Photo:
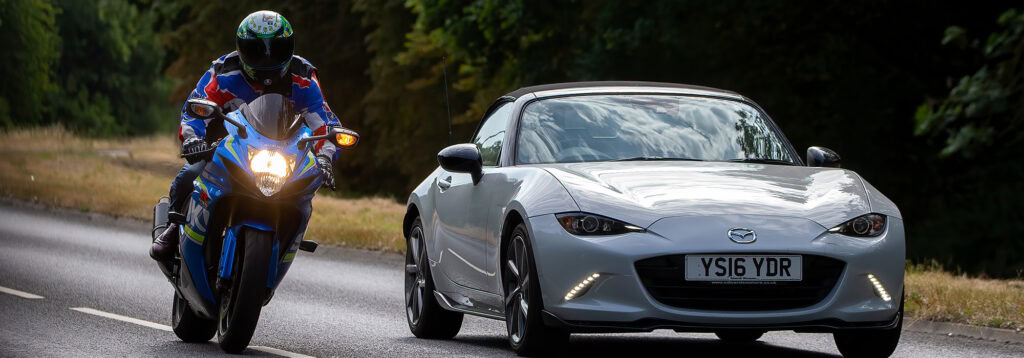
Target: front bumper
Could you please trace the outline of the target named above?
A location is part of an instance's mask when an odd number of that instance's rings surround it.
[[[651,225],[647,232],[614,236],[585,238],[572,235],[560,227],[553,215],[540,215],[528,220],[543,302],[546,323],[567,327],[576,332],[605,331],[647,331],[664,328],[686,331],[712,331],[718,329],[750,328],[768,330],[833,331],[842,329],[883,328],[895,326],[903,284],[905,253],[903,220],[889,217],[886,233],[876,238],[855,238],[826,232],[825,228],[808,219],[742,215],[665,218]],[[823,256],[846,263],[830,292],[816,303],[799,308],[772,310],[741,310],[691,309],[672,306],[658,300],[644,286],[634,265],[638,261],[658,256],[700,253],[744,254],[779,253]],[[735,244],[728,239],[726,232],[735,226],[757,230],[758,240],[750,244]],[[566,301],[566,293],[595,272],[600,275],[584,293]],[[889,301],[883,300],[875,291],[867,274],[872,274],[893,298]]]

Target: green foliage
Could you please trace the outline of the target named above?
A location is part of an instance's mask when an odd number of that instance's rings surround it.
[[[1,75],[6,79],[0,103],[0,127],[27,126],[60,123],[84,133],[99,135],[125,135],[150,133],[159,127],[160,119],[174,116],[173,106],[165,100],[171,83],[163,74],[165,50],[157,40],[154,25],[163,14],[150,1],[142,0],[132,2],[124,0],[79,1],[67,0],[42,1],[7,0],[0,2],[3,13],[0,22],[0,43],[11,62],[0,67]]]
[[[986,149],[1003,149],[1019,144],[1024,137],[1024,70],[1024,12],[1012,9],[1005,12],[998,18],[999,30],[992,33],[984,40],[968,38],[968,32],[963,28],[955,26],[947,28],[942,44],[954,44],[978,52],[984,60],[983,66],[974,73],[963,77],[949,92],[948,96],[937,103],[926,103],[921,105],[915,114],[916,134],[946,139],[945,145],[940,154],[946,156],[957,154],[966,157],[971,157]]]
[[[64,49],[55,73],[63,91],[52,96],[52,103],[57,104],[55,120],[66,123],[69,127],[86,133],[104,135],[124,135],[152,133],[162,118],[177,118],[166,99],[171,83],[163,75],[164,48],[156,41],[154,25],[160,13],[155,11],[141,11],[138,5],[119,0],[81,1],[61,0],[56,2],[64,11],[57,17]]]
[[[4,79],[4,85],[0,87],[0,129],[9,128],[17,124],[25,124],[34,125],[42,123],[47,110],[45,100],[48,95],[57,91],[52,67],[60,55],[60,41],[54,19],[60,11],[44,0],[0,0],[0,46],[3,50],[3,62],[0,66],[0,78]]]

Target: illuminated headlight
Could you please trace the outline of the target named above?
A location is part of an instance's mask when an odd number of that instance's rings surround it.
[[[255,177],[256,185],[264,195],[269,197],[280,191],[289,175],[292,168],[289,164],[289,160],[280,153],[272,150],[260,150],[253,155],[254,149],[250,149],[250,167]]]
[[[870,283],[873,285],[875,293],[883,300],[887,302],[891,301],[892,298],[876,277],[872,274],[868,274],[867,277]]]
[[[564,297],[566,301],[570,300],[574,298],[582,295],[587,292],[596,280],[600,277],[600,273],[594,273],[585,279],[580,282],[575,286],[568,291]]]

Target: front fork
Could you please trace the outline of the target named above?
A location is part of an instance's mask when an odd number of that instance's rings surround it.
[[[270,266],[268,269],[267,288],[272,288],[277,277],[279,252],[279,242],[273,232],[265,225],[253,223],[254,224],[243,224],[234,226],[228,229],[224,237],[222,247],[218,268],[218,273],[214,289],[218,294],[231,285],[234,271],[238,269],[235,265],[236,261],[237,249],[243,228],[247,226],[254,229],[270,232],[274,240],[271,252],[271,258],[267,261]]]

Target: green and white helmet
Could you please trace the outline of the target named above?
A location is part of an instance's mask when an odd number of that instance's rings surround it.
[[[236,47],[245,73],[251,80],[265,85],[269,85],[285,76],[290,62],[294,53],[294,38],[291,24],[281,15],[273,11],[263,10],[249,14],[240,24],[236,34]]]

